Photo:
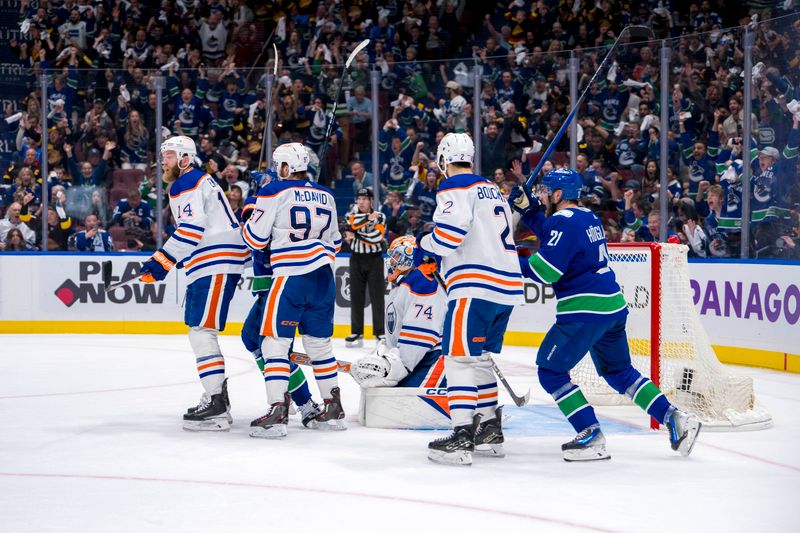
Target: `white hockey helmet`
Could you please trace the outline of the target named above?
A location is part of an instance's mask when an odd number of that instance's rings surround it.
[[[475,150],[473,140],[466,133],[448,133],[442,139],[438,146],[436,160],[437,165],[442,173],[446,175],[447,164],[455,163],[468,163],[472,165],[474,160]]]
[[[281,170],[284,164],[288,165],[289,171],[289,175],[299,172],[307,172],[310,159],[308,153],[302,144],[294,142],[280,145],[274,150],[272,158],[272,163],[279,179],[285,179],[281,174]]]
[[[194,140],[186,136],[174,136],[163,141],[160,147],[160,153],[162,154],[169,151],[174,151],[180,161],[184,155],[190,155],[190,164],[192,164],[197,154],[197,149]]]

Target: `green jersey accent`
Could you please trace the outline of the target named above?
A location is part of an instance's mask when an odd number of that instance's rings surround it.
[[[625,308],[626,304],[624,297],[619,291],[615,294],[608,295],[594,294],[578,294],[560,299],[557,304],[557,314],[577,313],[608,314],[613,314]]]

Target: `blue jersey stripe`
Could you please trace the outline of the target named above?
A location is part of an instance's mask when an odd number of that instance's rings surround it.
[[[445,278],[449,277],[453,273],[457,271],[468,269],[472,269],[483,270],[491,272],[496,274],[510,277],[519,279],[521,276],[519,272],[513,272],[501,270],[479,264],[462,264],[454,267],[445,273]]]
[[[447,243],[438,238],[436,235],[432,233],[431,235],[434,242],[446,248],[454,250],[457,249],[457,246]]]
[[[273,254],[277,254],[287,252],[305,250],[312,248],[316,246],[322,246],[329,249],[333,249],[331,246],[321,241],[314,241],[303,245],[293,246],[278,248],[273,248],[272,251]]]
[[[428,329],[414,326],[404,325],[403,325],[401,329],[403,330],[423,332],[424,333],[430,334],[436,337],[440,337],[440,333],[433,330]]]
[[[193,246],[197,246],[199,242],[199,241],[190,240],[182,237],[177,234],[178,233],[173,233],[171,236],[172,239]]]
[[[205,229],[199,226],[192,225],[187,223],[181,222],[178,226],[177,230],[178,229],[186,228],[201,232],[201,233],[205,231]]]
[[[246,233],[247,231],[248,236],[252,238],[254,240],[260,243],[265,243],[269,241],[269,238],[262,238],[255,234],[251,227],[249,225],[245,226],[245,228]]]
[[[278,270],[279,268],[283,268],[295,266],[305,266],[316,262],[324,259],[327,260],[329,256],[321,254],[314,258],[306,261],[289,262],[278,260],[272,262],[273,270]]]
[[[221,354],[215,354],[217,355],[212,355],[196,358],[196,362],[200,363],[201,362],[217,358],[221,358]]]
[[[417,346],[424,348],[429,349],[433,346],[434,346],[434,343],[428,343],[413,341],[403,339],[399,339],[401,340],[398,340],[398,344]]]
[[[186,270],[186,274],[188,275],[192,274],[198,270],[211,266],[219,265],[224,264],[244,266],[245,260],[218,260],[205,263],[201,264]]]
[[[215,245],[205,246],[194,251],[192,253],[187,259],[187,260],[192,258],[207,251],[224,249],[228,249],[232,251],[241,251],[249,249],[246,245],[227,244],[219,244]]]
[[[442,223],[438,222],[437,221],[436,226],[456,233],[457,233],[461,235],[466,235],[467,233],[468,232],[457,227]]]

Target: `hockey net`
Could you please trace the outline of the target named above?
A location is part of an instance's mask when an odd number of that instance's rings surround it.
[[[609,244],[610,262],[628,304],[627,334],[633,365],[660,387],[672,404],[680,409],[697,415],[708,429],[731,430],[761,429],[772,426],[771,415],[757,404],[751,378],[736,374],[720,363],[715,354],[693,303],[688,270],[687,249],[685,245],[645,243]],[[618,405],[631,403],[629,399],[613,390],[598,375],[588,354],[571,372],[572,380],[581,387],[589,401],[598,405]],[[658,424],[653,420],[650,426],[657,428]]]

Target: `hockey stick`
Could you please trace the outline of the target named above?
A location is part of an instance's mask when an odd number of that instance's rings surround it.
[[[277,84],[278,56],[278,51],[275,43],[272,43],[274,51],[273,80],[273,85],[270,92],[268,105],[265,109],[265,117],[264,132],[257,170],[261,173],[261,166],[267,143],[267,135],[271,135],[270,126],[272,120],[273,112],[272,108],[274,96],[277,89]]]
[[[308,355],[302,353],[296,352],[291,352],[289,357],[291,361],[297,364],[301,365],[305,365],[312,366],[312,361]],[[337,360],[338,370],[345,373],[350,374],[351,368],[351,363],[347,361]]]
[[[632,37],[641,40],[650,40],[654,38],[654,32],[649,28],[644,26],[632,25],[624,28],[605,56],[586,87],[572,107],[570,112],[555,135],[539,162],[525,183],[526,188],[532,187],[537,176],[564,134],[567,128],[576,115],[579,108],[588,93],[611,56],[626,33]]]
[[[114,283],[111,283],[112,279],[112,262],[108,260],[101,263],[101,272],[104,291],[107,293],[126,285],[130,284],[139,280],[140,274],[138,273],[130,277],[126,278]]]
[[[530,389],[521,397],[515,393],[492,357],[490,355],[490,362],[491,360],[493,370],[511,397],[516,406],[522,406],[527,404],[530,398]],[[438,271],[434,271],[433,276],[446,293],[446,286],[441,276]]]
[[[346,74],[355,58],[360,51],[370,44],[370,39],[366,39],[358,44],[351,53],[346,61],[334,101],[330,119],[327,122],[326,131],[320,151],[318,155],[320,162],[320,173],[324,166],[324,159],[327,152],[333,124],[334,123],[339,99]]]

